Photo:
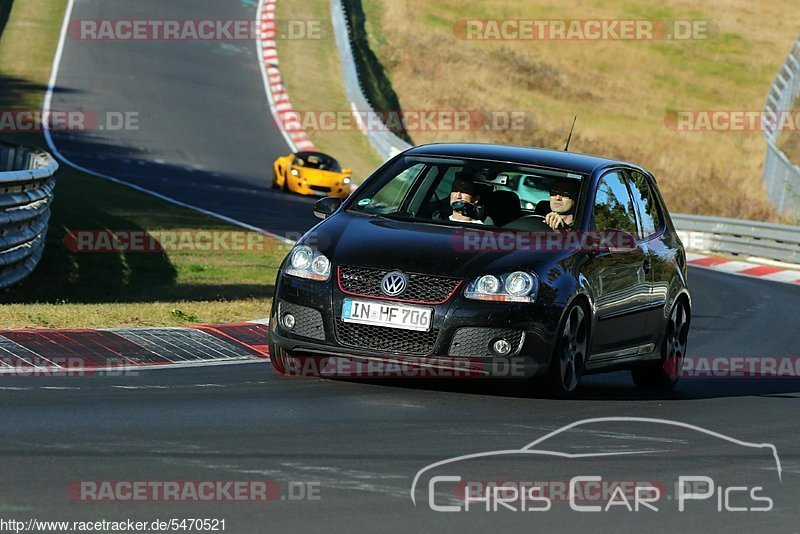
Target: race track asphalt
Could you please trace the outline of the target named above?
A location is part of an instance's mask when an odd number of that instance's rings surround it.
[[[226,366],[143,372],[123,376],[47,379],[0,378],[0,451],[5,462],[0,477],[0,517],[81,520],[118,519],[225,518],[227,532],[504,531],[695,532],[754,531],[795,532],[800,521],[800,444],[798,440],[799,380],[768,378],[685,378],[673,393],[646,393],[635,388],[627,373],[591,376],[574,400],[556,402],[517,380],[415,380],[369,381],[284,378],[273,375],[268,362]],[[271,129],[253,44],[103,43],[67,41],[58,81],[56,109],[140,110],[141,130],[94,136],[54,137],[59,150],[82,165],[272,231],[298,231],[310,227],[310,202],[275,194],[264,185],[271,158],[286,150],[280,135]],[[631,420],[564,433],[558,447],[571,452],[649,450],[647,455],[610,457],[592,463],[509,457],[480,467],[478,474],[486,479],[565,481],[575,475],[601,474],[620,480],[651,478],[670,490],[680,475],[709,476],[722,485],[763,486],[775,502],[771,512],[717,511],[717,494],[679,513],[674,498],[660,502],[659,511],[580,513],[559,501],[547,512],[433,512],[426,503],[427,486],[413,505],[409,492],[416,473],[433,462],[481,451],[517,449],[559,427],[585,418],[622,416],[667,419],[694,425],[748,442],[775,444],[781,461],[782,479],[761,450],[724,446],[704,435]],[[695,356],[798,356],[797,314],[800,288],[690,268],[695,314],[688,349]],[[275,480],[285,497],[290,483],[308,483],[319,490],[319,499],[264,503],[76,502],[66,491],[74,481],[254,480]],[[255,18],[255,6],[249,1],[78,0],[73,18],[200,18]],[[438,502],[453,502],[453,495],[433,495]]]
[[[66,38],[51,109],[64,111],[83,110],[89,117],[98,116],[103,130],[53,132],[53,141],[60,153],[72,162],[166,196],[280,234],[308,227],[315,221],[311,213],[312,199],[285,195],[270,189],[274,159],[291,151],[271,119],[255,41],[110,41],[73,39],[73,32]],[[255,21],[256,7],[253,0],[172,0],[166,1],[76,0],[71,20],[152,20],[225,19]],[[129,128],[109,130],[120,113],[133,118]]]

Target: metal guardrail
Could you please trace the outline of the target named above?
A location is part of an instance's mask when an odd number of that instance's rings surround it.
[[[800,227],[734,219],[674,214],[671,217],[687,249],[697,251],[719,252],[767,259],[790,263],[800,264]]]
[[[792,109],[795,101],[800,95],[800,38],[795,43],[784,64],[770,86],[765,105],[764,135],[767,143],[767,150],[765,158],[764,175],[765,184],[770,201],[775,205],[779,214],[788,215],[800,212],[800,168],[790,162],[787,157],[777,146],[781,132],[777,119],[781,113],[785,113]]]
[[[31,273],[41,258],[44,249],[55,180],[53,176],[58,167],[58,163],[50,154],[41,150],[0,144],[0,288],[6,288],[19,282]]]
[[[351,110],[357,118],[366,116],[372,118],[369,123],[375,125],[377,116],[365,95],[361,86],[353,54],[344,7],[341,0],[331,0],[332,23],[343,73],[343,78],[346,94],[351,106]],[[375,150],[383,159],[387,160],[412,146],[387,128],[366,128],[362,126],[362,130],[368,138],[370,143]]]
[[[700,252],[719,252],[800,264],[800,227],[780,225],[734,219],[676,214],[672,214],[671,218],[675,224],[687,249]],[[341,0],[331,0],[332,22],[343,72],[346,93],[354,112],[375,113],[363,92],[353,56],[344,8]],[[789,163],[787,158],[775,147],[774,140],[777,132],[765,132],[772,152],[768,151],[765,174],[772,201],[789,207],[787,187],[796,187],[795,191],[800,195],[800,170]],[[800,87],[800,38],[786,62],[791,68],[784,67],[773,85],[768,100],[768,108],[772,104],[775,110],[790,109]],[[373,147],[385,160],[412,146],[388,130],[363,130]],[[770,160],[770,154],[774,154],[776,158]]]

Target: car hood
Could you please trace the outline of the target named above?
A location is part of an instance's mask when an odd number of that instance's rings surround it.
[[[341,179],[342,174],[338,172],[305,167],[293,166],[301,175],[305,177],[324,178],[337,179]]]
[[[541,251],[497,250],[496,240],[488,240],[489,251],[478,244],[488,242],[480,236],[487,236],[487,232],[478,229],[385,219],[381,217],[356,215],[340,212],[318,225],[302,242],[317,247],[336,265],[350,265],[415,272],[464,278],[483,274],[517,270],[532,270],[540,274],[569,255],[568,251]]]

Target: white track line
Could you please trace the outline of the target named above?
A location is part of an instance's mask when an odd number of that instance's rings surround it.
[[[243,228],[258,232],[289,244],[294,244],[294,241],[279,235],[227,216],[192,205],[98,171],[92,170],[77,164],[68,159],[59,151],[54,142],[47,121],[44,121],[44,136],[51,153],[64,163],[75,169],[97,177],[105,179],[155,197],[175,205],[201,213]],[[49,82],[43,106],[43,116],[49,115],[52,104],[53,95],[56,85],[64,48],[68,32],[68,28],[74,6],[75,0],[69,0],[66,10]],[[263,66],[263,62],[259,55],[259,63]]]

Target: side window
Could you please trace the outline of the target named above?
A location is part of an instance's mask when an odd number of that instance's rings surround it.
[[[406,169],[396,176],[373,196],[368,210],[374,213],[389,213],[398,211],[405,197],[418,175],[426,166],[422,163],[418,163]]]
[[[660,231],[662,224],[662,218],[652,190],[647,178],[639,172],[634,171],[629,175],[631,176],[630,183],[631,192],[642,223],[642,238],[645,239]]]
[[[602,177],[598,185],[594,206],[594,216],[596,229],[600,231],[609,230],[623,230],[634,235],[638,234],[634,207],[629,192],[621,175],[615,171]]]

